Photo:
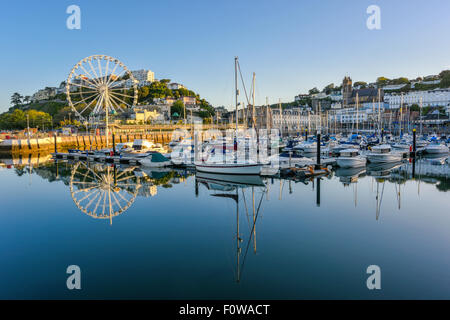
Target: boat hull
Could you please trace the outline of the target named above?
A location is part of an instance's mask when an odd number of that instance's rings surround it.
[[[201,163],[195,165],[197,171],[201,172],[214,173],[225,174],[248,175],[259,175],[261,171],[262,165],[260,164],[215,164]]]
[[[425,147],[425,152],[429,154],[444,154],[449,152],[449,148],[443,145],[441,146],[429,146]]]
[[[400,162],[403,158],[402,154],[401,153],[397,153],[377,154],[373,154],[369,153],[367,156],[367,161],[371,162],[372,163],[385,163]]]
[[[357,156],[359,157],[340,157],[336,159],[336,162],[339,167],[344,168],[362,167],[366,165],[367,159],[363,157]]]

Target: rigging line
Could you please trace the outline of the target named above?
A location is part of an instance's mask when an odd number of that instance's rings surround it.
[[[239,62],[238,60],[237,63],[240,75],[241,81],[244,89],[245,97],[246,95],[247,104],[250,104],[246,89],[244,80],[243,79],[243,78]]]
[[[253,233],[260,211],[260,209],[264,193],[262,193],[256,214],[255,218],[250,235],[247,245],[245,255],[244,253],[243,261],[241,266],[241,270],[240,275],[242,276],[246,259],[247,253],[248,255],[248,250],[252,239]]]
[[[250,222],[249,218],[248,209],[246,204],[246,200],[244,190],[244,188],[241,189],[244,202],[244,208],[245,206],[246,214],[249,227],[250,226]]]

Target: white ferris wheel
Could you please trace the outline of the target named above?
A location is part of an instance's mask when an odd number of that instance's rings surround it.
[[[106,130],[108,130],[108,118],[110,114],[116,114],[132,108],[137,102],[138,97],[137,82],[132,74],[122,62],[115,58],[105,55],[92,55],[81,60],[73,67],[66,81],[66,95],[70,106],[82,123],[86,125],[97,123],[104,117],[106,122]]]

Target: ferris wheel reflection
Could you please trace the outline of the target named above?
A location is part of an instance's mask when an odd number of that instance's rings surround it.
[[[134,173],[134,167],[122,168],[118,168],[114,165],[109,167],[108,165],[79,162],[73,166],[70,181],[70,190],[72,198],[77,207],[84,213],[96,219],[108,219],[112,225],[112,219],[126,211],[134,202],[141,186],[140,181],[140,177]]]

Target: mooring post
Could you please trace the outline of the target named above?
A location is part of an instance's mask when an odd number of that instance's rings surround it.
[[[411,156],[415,157],[416,155],[416,129],[413,129],[413,155]]]
[[[113,156],[117,155],[116,154],[115,139],[115,135],[113,132],[112,136],[113,144]]]
[[[317,136],[317,154],[316,169],[320,169],[320,163],[321,165],[320,156],[321,154],[320,149],[321,139],[321,135],[320,131],[318,131]]]
[[[382,128],[381,131],[381,142],[383,142],[384,130],[384,128]]]
[[[54,152],[57,153],[57,134],[55,131],[54,136]]]
[[[316,182],[316,206],[319,207],[320,207],[321,200],[320,198],[321,194],[320,185],[321,178],[319,176],[316,180],[317,184]]]

